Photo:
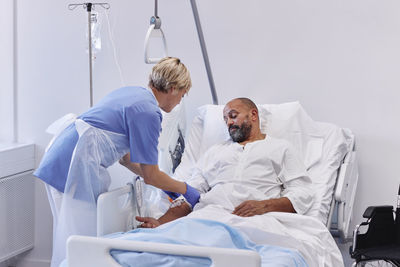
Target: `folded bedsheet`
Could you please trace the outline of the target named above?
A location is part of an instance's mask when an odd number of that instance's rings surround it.
[[[263,266],[308,266],[299,252],[294,249],[290,249],[277,246],[267,245],[257,245],[248,239],[237,230],[223,223],[210,220],[191,218],[182,218],[177,220],[153,229],[136,229],[132,231],[124,233],[115,233],[106,237],[117,239],[154,242],[173,244],[178,244],[200,246],[207,246],[225,248],[229,248],[246,249],[256,251],[260,254]],[[207,258],[176,256],[152,253],[133,252],[113,250],[111,253],[115,260],[123,266],[211,266],[211,260]]]

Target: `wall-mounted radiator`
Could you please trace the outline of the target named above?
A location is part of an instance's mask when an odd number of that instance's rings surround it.
[[[0,144],[0,263],[32,248],[34,243],[34,180],[32,173],[34,166],[34,145],[8,144]]]

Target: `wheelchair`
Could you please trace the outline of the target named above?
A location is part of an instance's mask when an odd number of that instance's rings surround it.
[[[395,266],[400,267],[400,209],[396,211],[398,217],[395,221],[393,206],[371,206],[366,209],[362,216],[368,220],[356,226],[353,236],[353,244],[349,249],[350,255],[355,261],[352,266]],[[360,226],[369,226],[366,232],[360,235]]]

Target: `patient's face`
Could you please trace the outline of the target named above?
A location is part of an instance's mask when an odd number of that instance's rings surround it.
[[[229,134],[233,141],[240,143],[248,140],[250,136],[252,128],[252,124],[250,123],[249,116],[249,112],[247,108],[243,106],[240,101],[231,101],[225,106],[224,111],[224,119],[226,124],[228,128]]]
[[[249,139],[252,127],[252,126],[248,121],[248,115],[247,118],[241,125],[232,125],[228,127],[229,132],[230,136],[234,142],[236,142],[240,143],[248,140]]]

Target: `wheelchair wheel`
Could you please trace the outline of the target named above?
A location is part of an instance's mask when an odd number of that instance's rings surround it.
[[[373,260],[371,261],[364,261],[360,262],[355,265],[357,267],[393,267],[400,266],[395,264],[394,264],[390,262],[383,260]]]

